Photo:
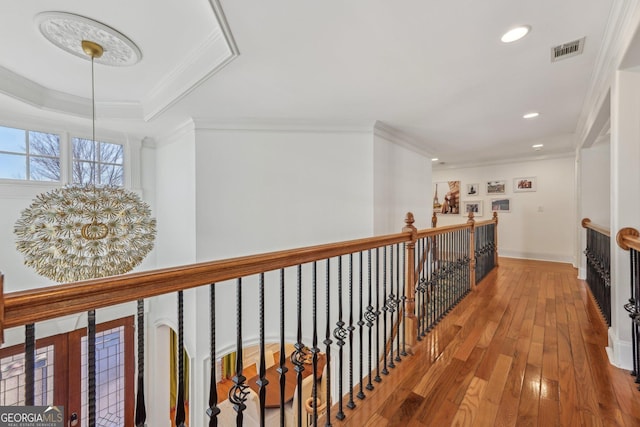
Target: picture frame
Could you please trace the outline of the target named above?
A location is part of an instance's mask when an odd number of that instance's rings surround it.
[[[479,183],[472,183],[466,185],[466,195],[472,197],[481,195],[480,194],[480,187]]]
[[[497,198],[491,200],[491,208],[493,212],[510,212],[511,210],[511,199],[509,198]]]
[[[486,187],[487,191],[486,190],[487,194],[505,194],[506,190],[506,181],[502,180],[493,180],[491,181],[487,181]]]
[[[434,182],[433,204],[432,207],[434,213],[439,214],[457,215],[460,214],[461,203],[460,198],[460,181],[454,181]]]
[[[514,178],[513,185],[513,192],[533,192],[537,191],[537,182],[536,177],[520,177],[518,178]]]
[[[483,204],[482,200],[473,200],[471,201],[465,201],[464,204],[463,214],[467,215],[471,212],[473,212],[474,216],[475,217],[479,217],[483,216]]]

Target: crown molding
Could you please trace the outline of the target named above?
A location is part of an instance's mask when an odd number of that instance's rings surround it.
[[[63,113],[79,117],[87,118],[91,117],[91,100],[47,88],[4,67],[0,66],[0,92],[10,97],[37,108],[44,110]]]
[[[453,164],[438,165],[434,164],[432,168],[434,172],[439,171],[463,169],[492,166],[507,164],[524,163],[557,159],[575,157],[576,153],[572,150],[572,151],[552,153],[541,155],[537,155],[534,157],[515,157],[507,159],[491,160],[480,162],[476,162]]]
[[[640,0],[622,0],[613,2],[603,40],[599,50],[591,80],[576,129],[578,147],[591,145],[601,130],[595,128],[606,119],[600,116],[608,112],[603,106],[609,95],[613,74],[620,65],[640,23]]]
[[[128,101],[96,102],[96,111],[99,116],[106,118],[150,121],[156,118],[223,68],[240,54],[218,0],[210,0],[211,8],[217,25],[208,37],[190,51],[172,70],[167,73],[153,89],[140,100]],[[0,93],[4,94],[39,109],[85,118],[91,118],[91,99],[73,95],[47,88],[8,69],[0,66]]]
[[[285,120],[277,119],[255,119],[233,120],[214,120],[203,118],[192,118],[196,130],[235,131],[277,132],[301,132],[324,133],[367,133],[369,134],[373,132],[373,122],[369,121],[340,123],[336,122],[332,123],[296,120],[289,119]]]
[[[381,138],[417,153],[418,154],[431,158],[433,154],[414,138],[399,130],[381,121],[376,121],[374,127],[374,135]]]
[[[194,90],[205,81],[225,67],[239,55],[236,47],[228,44],[221,29],[216,29],[200,45],[193,49],[186,59],[164,77],[151,91],[143,102],[144,120],[151,121]]]

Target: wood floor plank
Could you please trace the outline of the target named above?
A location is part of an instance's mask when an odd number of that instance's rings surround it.
[[[459,303],[414,349],[415,354],[399,363],[363,401],[357,400],[355,410],[346,410],[347,419],[341,421],[333,419],[331,425],[352,427],[373,426],[493,426],[640,426],[640,394],[629,373],[610,365],[604,348],[607,344],[607,328],[586,284],[576,279],[577,271],[568,264],[501,258],[499,268],[487,276],[478,288]]]

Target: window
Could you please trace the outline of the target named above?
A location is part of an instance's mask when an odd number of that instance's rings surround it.
[[[135,406],[134,385],[135,378],[134,339],[134,318],[130,316],[96,325],[96,425],[112,427],[133,427]],[[87,349],[86,328],[37,340],[36,344],[34,404],[39,405],[63,405],[69,418],[74,412],[79,419],[78,427],[87,427],[88,405],[86,401],[87,387]],[[0,406],[24,405],[25,377],[24,344],[0,349]]]
[[[96,184],[120,186],[124,185],[123,168],[123,145],[97,141],[93,141],[89,139],[73,138],[72,142],[73,148],[73,174],[72,179],[73,183],[84,184]]]
[[[0,127],[0,179],[8,179],[42,181],[61,181],[60,145],[60,135],[5,127]]]

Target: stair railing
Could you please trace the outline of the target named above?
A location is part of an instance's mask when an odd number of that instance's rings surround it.
[[[396,363],[411,354],[413,346],[497,264],[497,216],[486,222],[475,222],[472,213],[466,224],[420,230],[413,226],[413,215],[408,213],[401,233],[136,273],[9,293],[0,293],[0,339],[6,328],[25,327],[26,397],[32,401],[34,386],[35,324],[75,313],[90,312],[116,305],[136,301],[139,329],[144,325],[143,300],[171,293],[177,295],[179,367],[183,365],[184,335],[183,316],[186,308],[183,297],[188,290],[204,286],[210,287],[210,347],[211,369],[209,398],[206,406],[209,426],[224,425],[232,418],[236,424],[284,425],[294,412],[299,421],[304,416],[301,398],[295,408],[284,400],[288,385],[301,390],[305,376],[323,377],[326,384],[314,381],[311,393],[314,423],[319,419],[318,405],[327,401],[325,425],[330,425],[333,418],[342,419],[348,416],[344,408],[352,409],[396,367]],[[222,349],[232,345],[221,341],[220,330],[235,327],[236,368],[232,387],[226,396],[219,395],[216,363]],[[275,366],[277,379],[269,381],[269,371],[265,365],[265,318],[278,318],[280,327],[277,333],[280,346],[280,359]],[[244,338],[249,330],[259,337],[260,357],[255,378],[246,378],[243,363]],[[179,369],[176,426],[185,425],[183,369]],[[144,404],[144,390],[138,390],[135,426],[144,425],[151,406]],[[144,373],[144,334],[138,333],[138,372]],[[268,408],[268,393],[277,392],[277,408]],[[90,407],[96,403],[95,384],[87,397]],[[284,357],[286,342],[294,342],[294,352]],[[268,295],[278,295],[278,305],[270,306],[268,302]],[[246,294],[259,295],[257,306],[247,300]],[[235,307],[235,322],[230,321],[229,306]],[[199,415],[191,415],[192,424],[199,425]],[[98,422],[90,416],[88,426],[92,427]],[[138,377],[138,389],[144,385],[143,378]],[[235,294],[232,301],[219,298]],[[4,284],[0,273],[0,292]]]
[[[586,231],[586,247],[584,251],[586,259],[586,281],[597,304],[608,326],[611,326],[611,274],[610,267],[611,263],[610,232],[608,228],[593,224],[589,218],[584,218],[581,222],[582,226]]]

